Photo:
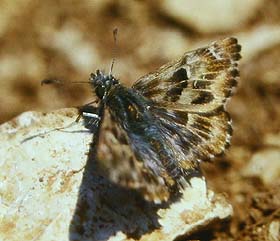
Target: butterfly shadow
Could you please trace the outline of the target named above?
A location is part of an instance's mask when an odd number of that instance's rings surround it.
[[[123,187],[111,181],[102,172],[99,164],[102,160],[96,160],[96,150],[97,146],[95,143],[97,138],[97,134],[93,129],[93,141],[90,148],[81,183],[75,210],[69,228],[69,240],[106,240],[120,232],[124,234],[129,238],[139,239],[144,233],[149,233],[160,227],[157,211],[161,208],[167,208],[170,202],[166,202],[159,204],[145,200],[141,194],[135,190]]]

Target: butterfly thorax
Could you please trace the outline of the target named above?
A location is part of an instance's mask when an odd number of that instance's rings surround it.
[[[112,74],[106,75],[102,72],[99,70],[97,70],[95,74],[91,73],[89,80],[92,86],[94,93],[96,94],[98,98],[103,99],[109,92],[112,86],[115,85],[120,84],[118,83],[120,82],[111,75]]]
[[[139,129],[142,135],[144,126],[149,125],[150,120],[152,116],[149,110],[151,104],[152,106],[152,101],[142,96],[132,89],[119,84],[112,87],[110,92],[107,97],[106,105],[116,120],[118,122],[124,125],[123,128],[127,128],[127,126],[134,126],[136,132]]]

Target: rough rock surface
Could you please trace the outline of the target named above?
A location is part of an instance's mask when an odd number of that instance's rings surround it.
[[[177,237],[187,235],[203,228],[219,219],[225,219],[232,215],[232,208],[223,195],[218,195],[207,189],[205,180],[200,178],[191,178],[192,187],[186,188],[179,200],[165,204],[156,204],[146,201],[136,191],[123,188],[101,176],[94,168],[88,154],[92,135],[79,123],[75,123],[76,113],[75,109],[63,109],[50,113],[44,114],[33,112],[27,112],[1,126],[0,164],[1,168],[0,183],[1,204],[0,211],[0,240],[7,240],[103,240],[173,240]]]

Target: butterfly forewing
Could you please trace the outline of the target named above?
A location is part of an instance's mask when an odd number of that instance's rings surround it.
[[[241,57],[239,53],[241,49],[235,38],[228,38],[223,40],[214,42],[206,48],[202,48],[185,53],[182,57],[161,67],[155,72],[142,77],[132,87],[141,93],[141,94],[167,108],[181,109],[182,111],[197,112],[211,112],[223,105],[225,101],[232,93],[232,88],[237,84],[236,79],[239,74],[237,66],[237,62]]]

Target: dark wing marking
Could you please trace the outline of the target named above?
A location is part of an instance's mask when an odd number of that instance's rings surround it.
[[[214,42],[207,47],[185,53],[182,57],[161,67],[155,72],[144,76],[137,81],[132,87],[144,96],[169,109],[174,109],[197,113],[208,113],[215,110],[224,104],[227,98],[231,95],[233,87],[237,84],[236,78],[239,76],[237,61],[241,58],[240,54],[241,46],[237,44],[237,39],[233,38],[228,38]]]
[[[97,156],[102,169],[103,169],[110,180],[126,187],[137,189],[144,195],[146,199],[160,202],[169,198],[169,190],[164,184],[164,180],[160,177],[156,177],[151,171],[144,166],[144,163],[137,160],[128,143],[128,137],[124,130],[118,126],[117,122],[113,121],[111,116],[106,109],[102,125],[100,131],[100,136],[97,151]]]

